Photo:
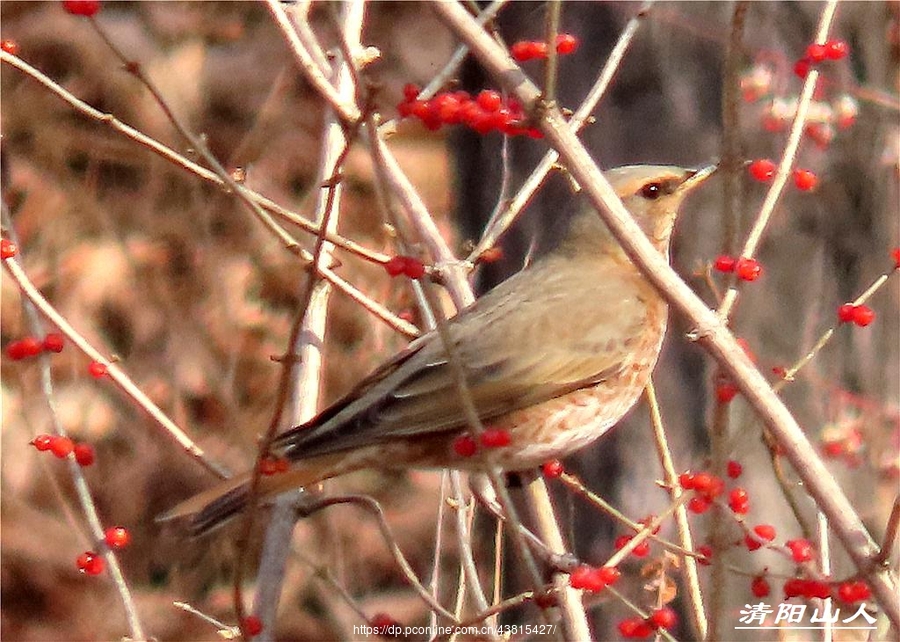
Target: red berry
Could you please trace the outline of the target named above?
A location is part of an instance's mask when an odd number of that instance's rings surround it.
[[[739,487],[731,490],[729,494],[729,506],[734,513],[739,514],[747,514],[749,511],[749,496],[745,489]]]
[[[694,475],[694,482],[693,480],[694,489],[710,499],[713,499],[721,494],[724,490],[724,481],[715,475],[704,471]]]
[[[607,585],[613,585],[621,576],[621,572],[616,567],[608,566],[604,566],[597,569],[596,570],[598,577]]]
[[[564,473],[564,468],[562,464],[559,460],[552,460],[544,463],[542,466],[542,472],[543,476],[549,479],[559,478]]]
[[[711,505],[711,500],[704,496],[699,495],[688,500],[687,509],[696,514],[702,514],[706,512]]]
[[[645,557],[650,551],[649,542],[645,539],[633,549],[632,554],[636,557]],[[618,550],[622,549],[631,541],[632,537],[631,535],[621,535],[614,542],[614,547]]]
[[[106,375],[108,370],[107,366],[104,364],[96,361],[92,361],[88,367],[88,371],[91,376],[98,379]]]
[[[838,311],[838,317],[840,322],[843,323],[852,322],[854,318],[854,311],[856,306],[852,304],[847,303],[839,306]]]
[[[462,435],[453,440],[453,449],[455,453],[462,457],[471,457],[477,452],[477,445],[470,435]]]
[[[51,435],[43,434],[38,435],[29,443],[34,446],[37,450],[42,452],[50,449],[52,444],[53,437]]]
[[[751,591],[753,595],[760,598],[768,596],[770,593],[770,587],[766,579],[762,576],[755,576],[751,583]]]
[[[571,571],[569,582],[571,587],[575,589],[582,589],[591,592],[600,592],[608,585],[601,577],[597,568],[587,565],[582,565]]]
[[[386,271],[392,277],[398,276],[404,272],[406,264],[405,257],[401,256],[394,256],[383,264]]]
[[[250,615],[243,618],[241,622],[241,629],[247,636],[252,637],[259,635],[263,630],[263,625],[261,619],[255,615]]]
[[[760,159],[752,162],[748,168],[751,175],[754,179],[760,182],[766,182],[770,180],[774,177],[777,167],[774,162],[768,159]]]
[[[726,255],[719,255],[714,262],[714,266],[715,270],[725,273],[732,272],[734,269],[736,262],[736,258]]]
[[[900,247],[896,247],[891,250],[891,257],[894,263],[894,269],[900,269]]]
[[[51,439],[50,450],[57,458],[66,458],[74,449],[74,443],[70,438],[61,436],[53,436]]]
[[[422,89],[417,85],[412,83],[408,83],[403,86],[403,90],[402,90],[404,97],[407,102],[411,102],[417,99],[418,96]]]
[[[791,551],[792,557],[796,562],[800,563],[812,560],[814,556],[812,544],[808,540],[804,539],[788,540],[785,545]]]
[[[512,58],[518,62],[525,62],[534,58],[536,53],[532,41],[518,41],[511,46],[510,51]]]
[[[744,539],[745,545],[750,552],[757,550],[762,547],[762,544],[750,535],[746,535]]]
[[[496,448],[508,446],[511,442],[511,438],[509,432],[504,429],[496,429],[488,428],[480,436],[480,441],[483,446],[487,448]]]
[[[7,355],[10,359],[16,361],[37,356],[43,351],[43,344],[34,337],[27,336],[19,340],[8,343],[6,350]]]
[[[741,476],[743,470],[742,466],[738,461],[734,460],[728,460],[726,467],[727,474],[729,478],[735,479]]]
[[[43,349],[50,352],[58,353],[62,352],[64,345],[64,335],[57,333],[49,333],[44,337],[43,344]]]
[[[496,112],[502,105],[502,98],[498,92],[493,90],[483,90],[476,96],[476,104],[484,110],[488,112]]]
[[[806,591],[806,580],[798,578],[791,578],[786,581],[783,586],[784,595],[786,599],[794,597],[803,596]]]
[[[109,528],[105,531],[104,540],[107,546],[108,546],[112,549],[123,549],[130,543],[131,535],[129,531],[125,527],[119,526]]]
[[[849,45],[844,40],[830,40],[825,44],[826,56],[829,60],[839,60],[845,57],[849,51]]]
[[[677,623],[677,616],[674,610],[669,607],[662,607],[662,608],[654,610],[647,619],[648,624],[655,629],[672,629]]]
[[[626,638],[642,639],[648,637],[653,634],[653,629],[643,620],[637,617],[633,617],[619,622],[617,626],[620,633]]]
[[[401,638],[401,631],[399,623],[389,615],[385,613],[378,613],[369,620],[370,625],[374,627],[379,636],[385,638]]]
[[[717,399],[722,403],[727,403],[733,400],[739,391],[736,385],[729,381],[718,384],[715,390]]]
[[[12,55],[17,55],[19,49],[18,45],[15,41],[7,39],[3,39],[0,43],[0,49]],[[4,259],[9,257],[3,256]]]
[[[761,275],[762,271],[762,267],[756,259],[742,257],[737,260],[735,267],[735,272],[739,279],[752,282],[758,279]]]
[[[413,257],[403,257],[405,261],[404,269],[403,272],[410,278],[415,280],[421,278],[425,273],[425,267],[421,261]]]
[[[776,535],[776,531],[774,527],[768,524],[761,524],[753,527],[753,532],[761,539],[767,541],[771,541],[775,539]]]
[[[827,599],[831,597],[831,590],[829,585],[827,582],[818,580],[808,580],[804,589],[803,597],[812,598]]]
[[[461,115],[460,110],[462,105],[459,99],[455,94],[445,93],[437,96],[433,99],[432,106],[435,113],[439,121],[445,124],[456,124],[460,122]]]
[[[823,61],[827,58],[826,46],[822,44],[814,43],[808,46],[806,50],[806,56],[811,62],[818,63]]]
[[[793,173],[794,184],[800,191],[810,191],[814,190],[818,183],[818,178],[814,172],[804,169],[796,169]]]
[[[851,582],[844,582],[839,585],[837,591],[837,596],[842,602],[849,603],[853,603],[868,600],[871,596],[871,590],[864,581],[858,580]]]
[[[7,239],[2,239],[0,242],[0,259],[5,260],[14,257],[18,253],[18,249],[17,245],[13,242]]]
[[[854,324],[860,327],[869,326],[875,318],[875,313],[872,309],[865,305],[854,306],[852,316],[852,320]]]
[[[75,445],[73,450],[76,461],[80,466],[85,467],[92,465],[95,460],[95,452],[92,446],[86,443],[80,443]]]
[[[689,471],[679,474],[679,484],[683,489],[688,490],[695,488],[694,481],[694,474]]]
[[[103,572],[105,565],[103,558],[93,551],[87,551],[78,556],[76,560],[76,565],[80,572],[89,575],[98,575]]]
[[[580,43],[579,39],[575,35],[565,33],[557,35],[556,39],[556,52],[561,55],[566,55],[574,53],[577,49]]]
[[[65,11],[73,15],[91,17],[95,15],[100,9],[100,0],[63,0],[63,6]]]
[[[794,66],[794,72],[799,78],[804,79],[806,78],[809,72],[811,64],[809,60],[804,58],[797,61]]]

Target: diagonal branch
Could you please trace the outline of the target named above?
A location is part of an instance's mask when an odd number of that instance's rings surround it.
[[[557,151],[627,255],[665,299],[697,329],[694,333],[696,339],[732,377],[750,405],[774,435],[861,573],[869,582],[882,608],[895,626],[900,626],[900,606],[896,599],[897,585],[895,577],[886,569],[872,567],[878,548],[842,489],[827,469],[797,422],[744,352],[718,316],[679,277],[643,234],[596,165],[588,152],[557,109],[548,108],[541,103],[539,91],[489,35],[477,26],[462,6],[454,2],[437,2],[432,5],[440,19],[461,39],[466,43],[490,73],[533,114],[540,116],[538,123],[547,140]]]

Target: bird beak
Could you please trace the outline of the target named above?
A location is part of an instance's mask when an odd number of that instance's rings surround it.
[[[678,191],[684,190],[689,191],[704,181],[717,171],[719,165],[710,165],[699,169],[691,171],[686,179],[682,183]]]

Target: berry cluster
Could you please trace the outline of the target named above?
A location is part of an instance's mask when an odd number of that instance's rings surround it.
[[[695,491],[695,495],[690,499],[687,506],[690,511],[696,514],[704,514],[712,504],[714,500],[724,492],[725,484],[723,480],[717,476],[705,471],[694,473],[689,470],[679,475],[679,484],[683,489]]]
[[[514,60],[520,62],[524,62],[537,59],[546,59],[548,52],[548,43],[544,41],[518,41],[510,47],[510,52]],[[556,52],[560,55],[568,55],[574,53],[580,45],[580,41],[576,36],[566,33],[561,33],[556,38]]]
[[[6,348],[6,354],[12,361],[17,361],[29,358],[33,358],[44,352],[49,352],[58,353],[62,351],[64,346],[64,339],[63,335],[56,333],[49,333],[41,340],[31,336],[27,336],[9,343]]]
[[[90,444],[84,443],[75,443],[71,438],[58,435],[39,434],[29,443],[41,452],[49,451],[56,457],[61,459],[73,454],[77,463],[83,467],[89,466],[93,464],[95,460],[95,453],[93,448]]]
[[[482,135],[493,131],[497,131],[509,136],[519,136],[526,135],[532,138],[543,138],[542,132],[536,128],[527,126],[525,115],[519,103],[512,98],[505,103],[499,92],[487,89],[480,92],[474,99],[466,91],[443,92],[426,101],[416,98],[421,91],[417,85],[409,84],[404,87],[404,101],[398,105],[398,112],[401,117],[417,117],[429,130],[436,131],[443,125],[463,125]]]
[[[570,573],[569,583],[572,588],[577,589],[582,589],[589,592],[598,593],[614,583],[620,578],[621,574],[617,568],[608,566],[599,567],[595,567],[587,565],[580,565]]]
[[[762,274],[763,270],[761,264],[755,258],[741,257],[736,258],[728,255],[719,255],[714,261],[713,266],[716,271],[727,273],[734,272],[739,279],[750,282],[757,280]]]
[[[838,318],[841,323],[852,323],[860,327],[865,327],[872,323],[875,318],[875,312],[867,305],[842,304],[838,309]]]
[[[864,581],[848,581],[836,583],[830,583],[824,580],[799,578],[790,578],[783,584],[783,590],[786,600],[795,597],[827,599],[832,597],[849,604],[863,601],[871,597],[871,590]],[[760,577],[761,582],[768,588],[768,584],[764,578]]]
[[[748,164],[748,170],[752,178],[760,182],[768,182],[774,177],[777,167],[775,163],[769,159],[757,159]],[[793,171],[792,175],[794,184],[797,189],[801,191],[813,191],[818,185],[818,176],[811,170],[798,168]]]
[[[81,573],[94,576],[99,575],[105,570],[105,561],[101,555],[95,551],[85,551],[76,558],[76,566]],[[128,546],[131,540],[131,534],[125,527],[119,526],[109,528],[105,531],[101,546],[105,545],[109,550],[121,550]]]
[[[815,43],[809,45],[806,50],[805,57],[797,60],[794,66],[794,72],[800,78],[805,79],[813,65],[829,60],[834,61],[840,60],[846,57],[849,52],[849,46],[844,40],[830,40],[823,44]]]

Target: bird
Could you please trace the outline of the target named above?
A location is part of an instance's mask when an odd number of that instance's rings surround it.
[[[366,377],[349,393],[309,421],[277,435],[270,445],[269,455],[287,464],[283,472],[259,477],[256,501],[268,501],[279,494],[362,469],[454,469],[480,472],[493,465],[507,472],[525,471],[571,454],[605,435],[635,405],[657,362],[667,325],[667,303],[632,262],[594,209],[584,204],[568,220],[556,244],[521,271],[508,278],[447,321],[447,331],[464,374],[471,401],[486,432],[474,439],[444,342],[435,330],[421,336]],[[686,196],[715,172],[715,165],[694,169],[663,165],[630,165],[607,170],[606,177],[653,246],[668,259],[671,238],[679,209]],[[251,472],[236,476],[186,501],[159,517],[158,521],[178,520],[190,534],[198,536],[213,530],[241,512],[249,504]]]

